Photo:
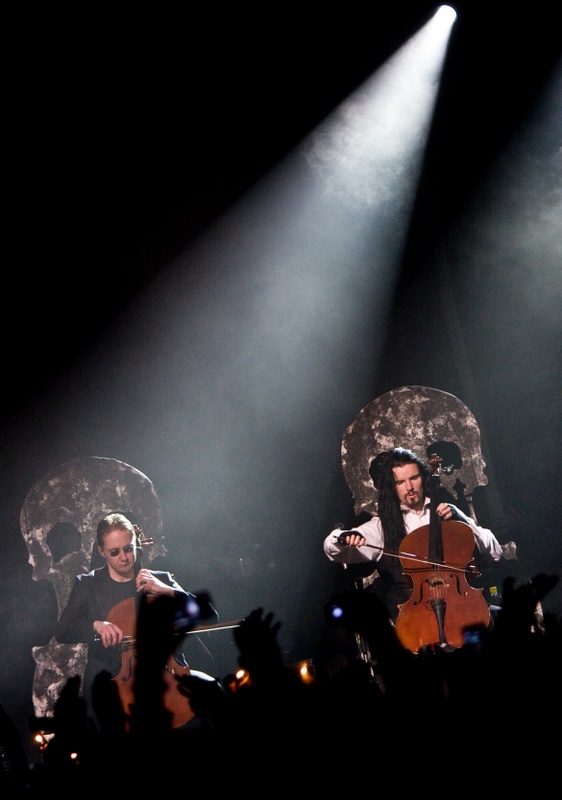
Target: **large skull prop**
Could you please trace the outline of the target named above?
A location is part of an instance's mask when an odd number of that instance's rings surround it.
[[[377,398],[362,409],[348,427],[343,435],[341,451],[344,475],[354,498],[355,513],[376,513],[377,494],[369,470],[372,461],[382,453],[396,447],[406,447],[427,461],[429,454],[439,449],[453,451],[459,454],[459,460],[450,476],[445,473],[441,476],[441,485],[457,497],[461,486],[473,517],[472,494],[475,487],[487,485],[488,480],[484,473],[485,463],[481,450],[481,437],[477,421],[471,412],[458,398],[446,392],[428,387],[404,386],[391,391]],[[442,467],[451,466],[444,461]]]
[[[40,479],[30,490],[23,504],[20,517],[22,534],[27,546],[34,581],[49,580],[53,585],[57,601],[59,617],[67,603],[76,575],[91,570],[95,549],[97,524],[102,517],[111,512],[120,512],[131,518],[154,543],[143,555],[143,564],[148,565],[155,557],[166,553],[163,543],[160,501],[151,482],[142,472],[127,464],[111,458],[90,457],[66,462]],[[37,718],[52,716],[55,703],[66,680],[73,675],[83,676],[87,652],[87,644],[63,645],[52,638],[48,645],[31,648],[36,665],[33,686],[33,703]],[[58,534],[67,533],[75,531],[78,548],[64,554],[56,560],[53,555]]]

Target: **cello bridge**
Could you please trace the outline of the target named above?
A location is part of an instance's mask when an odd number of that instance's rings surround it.
[[[442,576],[436,575],[431,575],[426,579],[428,584],[431,589],[442,587],[448,588],[449,585]]]

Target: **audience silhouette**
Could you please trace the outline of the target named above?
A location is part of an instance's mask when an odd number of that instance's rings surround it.
[[[28,765],[15,726],[0,706],[1,786],[6,797],[29,797],[51,789],[59,793],[84,790],[109,792],[142,790],[156,779],[167,791],[187,791],[203,773],[214,791],[236,787],[250,795],[268,791],[373,791],[379,782],[392,776],[405,790],[478,787],[478,791],[516,790],[527,777],[535,780],[538,787],[555,774],[558,763],[547,720],[556,719],[561,707],[562,623],[553,615],[545,614],[543,627],[536,626],[535,608],[558,582],[558,577],[541,574],[520,586],[511,577],[504,580],[502,605],[493,628],[471,630],[465,645],[450,652],[428,647],[415,654],[401,647],[385,608],[376,596],[353,588],[337,595],[326,605],[327,643],[305,680],[296,665],[285,664],[277,638],[282,623],[261,608],[254,609],[234,631],[239,671],[211,681],[194,674],[178,676],[178,689],[189,699],[199,725],[173,729],[163,705],[162,670],[177,641],[173,629],[173,600],[163,596],[142,607],[137,633],[139,644],[134,705],[125,714],[109,673],[99,673],[94,686],[92,715],[80,693],[80,677],[69,678],[55,706],[51,741],[43,748],[40,764]],[[349,652],[345,634],[359,635],[367,642],[371,660]]]

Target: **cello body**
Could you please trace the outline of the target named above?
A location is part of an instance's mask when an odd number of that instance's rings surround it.
[[[131,714],[131,708],[135,702],[135,677],[137,661],[136,616],[136,598],[133,597],[116,604],[109,613],[107,619],[117,625],[123,630],[125,637],[120,646],[121,654],[121,668],[119,672],[113,679],[117,687],[120,699],[127,719]],[[195,716],[188,699],[179,691],[176,676],[190,674],[190,669],[177,661],[172,653],[167,659],[163,672],[163,704],[165,709],[170,715],[170,724],[172,728],[177,728],[186,723]]]
[[[473,533],[467,523],[456,521],[440,522],[443,559],[435,559],[431,556],[430,537],[430,525],[423,526],[413,531],[404,538],[401,546],[403,550],[428,558],[429,565],[420,568],[419,561],[402,556],[403,569],[413,582],[412,594],[406,603],[400,605],[395,625],[396,634],[404,647],[416,653],[424,646],[435,645],[442,649],[454,649],[463,645],[465,628],[471,626],[488,626],[490,622],[490,611],[482,590],[471,586],[461,565],[472,562],[474,543]]]

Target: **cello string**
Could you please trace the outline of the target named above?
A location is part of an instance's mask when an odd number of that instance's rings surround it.
[[[380,550],[385,554],[395,558],[407,558],[416,562],[429,565],[434,566],[438,569],[443,569],[453,571],[464,572],[468,571],[477,576],[479,574],[475,565],[461,565],[444,563],[417,556],[414,554],[400,551],[396,552],[389,551],[382,547],[366,543],[365,543],[364,547]]]

